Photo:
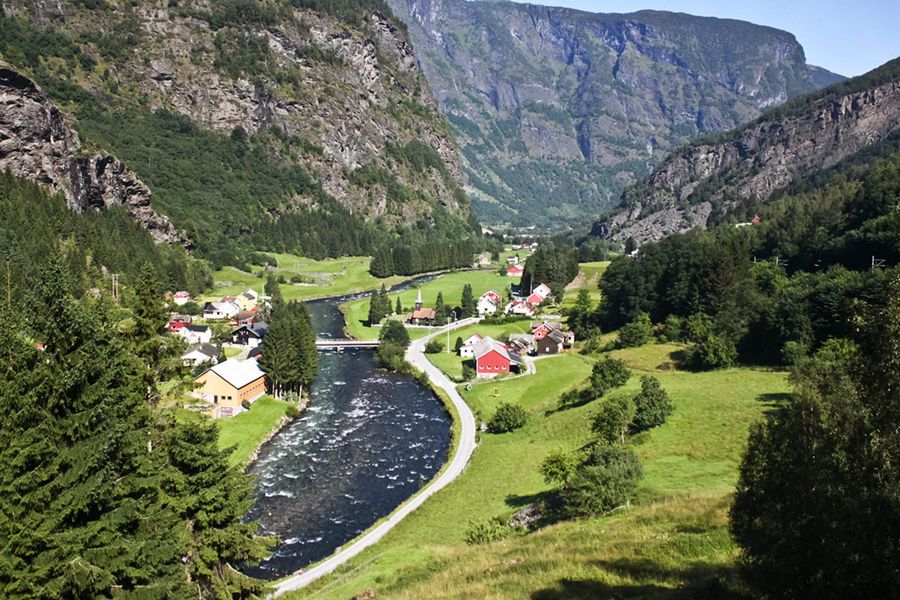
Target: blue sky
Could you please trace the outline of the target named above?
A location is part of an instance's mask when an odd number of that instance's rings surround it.
[[[859,75],[900,55],[900,0],[855,0],[841,2],[834,0],[765,0],[736,2],[732,0],[640,0],[636,1],[614,0],[531,0],[531,3],[570,7],[595,12],[631,12],[643,9],[667,10],[705,16],[740,19],[785,30],[794,34],[805,49],[808,62],[847,76]]]

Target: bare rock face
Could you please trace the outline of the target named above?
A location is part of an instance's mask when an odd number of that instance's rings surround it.
[[[185,243],[167,218],[155,212],[150,205],[150,190],[115,157],[100,155],[81,157],[81,146],[78,136],[68,125],[59,110],[34,82],[5,63],[0,63],[0,169],[37,182],[55,191],[63,193],[70,208],[79,212],[91,209],[101,210],[113,206],[124,206],[130,215],[148,231],[156,242]]]
[[[817,99],[812,96],[736,130],[720,141],[692,144],[671,155],[643,182],[627,190],[623,195],[623,207],[598,227],[596,232],[619,241],[632,237],[639,243],[657,240],[669,234],[683,232],[695,227],[705,227],[714,208],[727,209],[750,199],[767,200],[797,177],[830,167],[900,130],[900,79],[895,77],[861,89],[840,93],[841,87],[832,92],[826,91]]]

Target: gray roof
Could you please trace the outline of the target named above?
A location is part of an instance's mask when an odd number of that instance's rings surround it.
[[[212,359],[218,358],[220,353],[217,347],[207,343],[200,343],[189,347],[183,356],[196,352],[198,352]]]

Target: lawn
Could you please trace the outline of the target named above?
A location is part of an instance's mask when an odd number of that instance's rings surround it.
[[[280,419],[284,416],[290,403],[266,395],[260,398],[251,405],[251,409],[231,418],[218,420],[219,430],[219,448],[224,449],[235,446],[229,457],[229,464],[236,465],[245,462],[253,451],[272,430]]]
[[[421,290],[424,306],[433,308],[438,292],[442,293],[445,305],[459,306],[463,286],[467,283],[472,285],[474,295],[477,300],[480,295],[493,289],[502,295],[512,279],[500,274],[495,270],[477,270],[449,273],[423,284],[418,288],[413,288],[397,293],[390,294],[391,306],[395,306],[398,295],[400,297],[404,312],[411,310],[415,303],[418,291]],[[344,312],[348,333],[358,339],[377,339],[380,329],[366,326],[370,301],[367,297],[343,304],[340,309]],[[422,337],[430,332],[428,328],[410,328],[409,331],[412,338]]]
[[[267,253],[278,261],[278,266],[273,272],[277,275],[283,275],[287,282],[280,285],[284,299],[307,299],[326,296],[348,294],[378,288],[384,283],[389,287],[405,279],[398,276],[385,279],[377,279],[368,272],[370,257],[348,257],[318,261],[289,254]],[[265,281],[262,268],[254,266],[251,274],[232,267],[227,267],[213,273],[214,291],[204,296],[202,300],[216,299],[226,295],[236,295],[250,287],[261,292]],[[301,277],[303,282],[295,284],[290,282],[292,277]]]
[[[295,598],[346,598],[372,587],[380,598],[502,598],[649,597],[682,588],[679,598],[701,594],[728,597],[720,582],[730,578],[736,549],[727,532],[727,513],[749,427],[789,391],[785,374],[744,368],[698,374],[659,369],[681,348],[676,345],[652,345],[613,353],[637,370],[625,389],[614,393],[633,392],[639,388],[639,375],[652,371],[669,393],[676,408],[666,424],[642,436],[635,445],[645,471],[634,506],[607,517],[559,523],[536,532],[477,547],[463,543],[467,524],[498,516],[504,519],[548,489],[537,471],[542,459],[554,449],[576,449],[590,439],[590,420],[597,402],[563,411],[555,410],[558,395],[583,381],[590,372],[592,359],[572,353],[539,360],[535,376],[475,384],[464,396],[481,420],[487,419],[501,401],[519,403],[530,413],[526,427],[505,435],[484,434],[471,462],[462,476],[395,528],[386,538],[333,574],[290,597]]]

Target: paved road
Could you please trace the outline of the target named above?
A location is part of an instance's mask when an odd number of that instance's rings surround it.
[[[304,572],[291,576],[275,586],[275,596],[279,596],[287,592],[301,588],[318,578],[328,574],[379,540],[408,515],[421,505],[432,495],[450,483],[461,474],[468,462],[475,448],[475,435],[476,427],[474,415],[458,393],[454,384],[438,369],[429,362],[424,353],[425,344],[433,337],[446,334],[448,328],[446,327],[411,343],[406,354],[407,360],[428,376],[432,384],[446,392],[455,407],[461,423],[461,433],[456,452],[447,468],[434,480],[384,521],[324,561]],[[459,321],[448,326],[451,330],[477,322],[476,317]]]

